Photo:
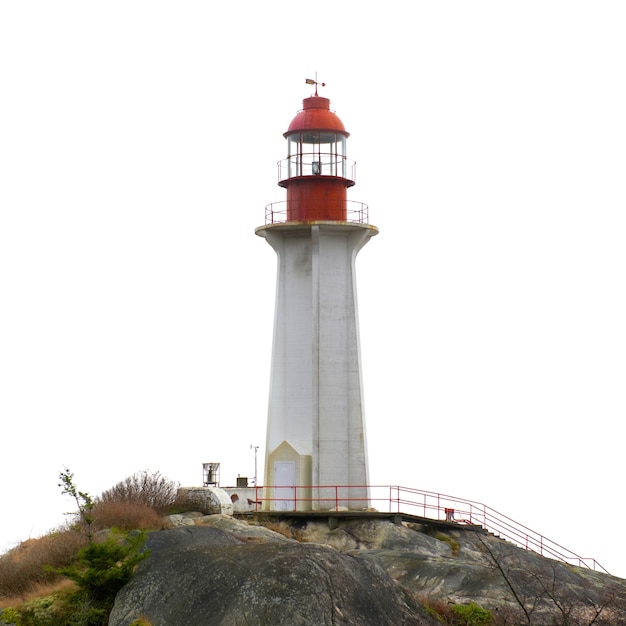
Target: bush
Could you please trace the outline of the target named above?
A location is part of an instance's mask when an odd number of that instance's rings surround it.
[[[59,474],[62,493],[73,497],[78,507],[77,522],[50,533],[43,537],[26,541],[0,557],[0,606],[4,607],[0,623],[13,623],[24,626],[105,626],[116,594],[130,579],[136,566],[149,553],[142,550],[146,537],[145,528],[159,528],[161,519],[157,509],[175,500],[178,486],[157,474],[144,473],[130,478],[110,490],[111,494],[125,494],[127,498],[94,501],[88,493],[79,491],[74,482],[73,474],[67,468]],[[116,528],[108,533],[93,534],[98,527]],[[119,528],[133,530],[127,534],[120,532]],[[143,502],[134,501],[137,495]]]
[[[450,604],[439,599],[432,599],[428,598],[423,601],[424,608],[428,614],[442,624],[453,626],[487,626],[492,623],[492,615],[490,611],[481,607],[473,602],[467,605],[455,604]]]
[[[137,564],[149,554],[142,550],[146,537],[145,530],[126,534],[110,532],[104,541],[92,541],[80,549],[75,560],[71,563],[54,571],[55,575],[63,575],[76,583],[77,588],[37,598],[14,608],[7,608],[3,614],[20,626],[105,626],[117,593],[130,579]]]
[[[472,601],[469,605],[462,605],[458,604],[451,607],[451,611],[458,617],[460,626],[487,626],[491,621],[491,613],[490,611],[479,606]]]
[[[146,538],[145,531],[127,533],[111,532],[104,541],[96,537],[90,544],[84,534],[66,530],[35,540],[25,542],[0,558],[0,585],[2,595],[13,600],[17,597],[22,598],[19,606],[9,607],[2,612],[3,621],[21,626],[97,626],[106,625],[116,593],[128,582],[137,564],[149,554],[141,550]],[[35,590],[39,586],[60,579],[62,575],[76,583],[63,591],[24,601],[26,592]]]
[[[57,568],[69,565],[76,556],[79,550],[85,546],[87,542],[85,536],[66,529],[54,531],[40,538],[25,541],[0,557],[0,597],[24,596],[35,590],[39,586],[53,583],[61,578],[58,573],[43,569],[46,565]]]
[[[156,529],[162,526],[161,516],[152,508],[144,504],[115,502],[116,501],[98,501],[94,508],[94,525],[98,528],[102,529],[109,528],[116,528],[121,530],[146,529]]]
[[[149,555],[147,551],[140,551],[147,537],[145,531],[138,531],[124,535],[117,533],[112,533],[108,535],[105,541],[91,543],[79,551],[76,563],[66,567],[61,568],[57,571],[75,582],[87,595],[89,601],[96,607],[108,609],[112,606],[116,594],[130,579],[137,564]]]
[[[137,564],[149,554],[141,550],[146,538],[145,531],[127,533],[111,532],[104,541],[96,536],[90,544],[84,534],[69,530],[64,530],[41,538],[24,542],[0,558],[0,596],[5,598],[4,606],[20,597],[19,606],[7,607],[2,613],[1,623],[14,623],[20,626],[97,626],[106,624],[117,592],[128,582]],[[28,592],[42,591],[42,585],[51,585],[55,580],[57,592],[28,600],[26,596]],[[60,592],[62,575],[74,582]]]
[[[163,476],[158,472],[150,473],[144,470],[131,476],[120,482],[110,489],[102,493],[97,502],[102,503],[110,503],[142,505],[152,508],[160,515],[166,514],[176,502],[179,484]]]
[[[82,592],[65,593],[57,593],[37,598],[23,604],[18,607],[5,609],[2,614],[4,621],[0,623],[14,624],[21,626],[104,626],[108,623],[108,611],[92,606],[86,601],[86,594]]]
[[[53,626],[65,622],[65,613],[54,596],[45,596],[28,602],[18,609],[8,608],[3,613],[3,620],[8,620],[20,626]]]

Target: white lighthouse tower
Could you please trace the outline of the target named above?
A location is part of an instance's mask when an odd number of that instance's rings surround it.
[[[342,122],[329,107],[329,99],[318,96],[316,83],[315,95],[303,100],[303,108],[293,119],[284,135],[287,140],[287,158],[279,162],[279,185],[287,190],[287,201],[269,205],[266,210],[266,225],[256,228],[256,234],[265,238],[277,253],[278,266],[265,465],[264,494],[265,508],[276,510],[322,510],[340,506],[353,510],[369,507],[369,483],[357,307],[355,260],[360,249],[379,231],[368,223],[367,206],[347,200],[347,188],[355,185],[355,163],[346,158],[347,133]]]

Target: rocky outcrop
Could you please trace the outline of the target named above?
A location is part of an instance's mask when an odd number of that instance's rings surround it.
[[[612,624],[626,623],[626,581],[610,576],[543,557],[531,551],[525,550],[485,532],[481,528],[450,524],[424,526],[417,524],[398,525],[381,522],[345,520],[332,532],[325,524],[307,522],[299,531],[301,539],[319,541],[381,565],[396,582],[415,597],[424,601],[436,600],[457,604],[475,603],[490,610],[505,623],[541,625],[559,623],[574,625],[585,624]]]
[[[142,564],[131,582],[119,593],[109,622],[111,626],[127,625],[144,615],[153,626],[202,626],[248,624],[300,626],[341,624],[359,626],[410,625],[433,624],[414,601],[397,586],[377,563],[341,553],[327,546],[300,543],[269,532],[258,533],[236,528],[229,532],[216,528],[194,526],[163,531],[149,536],[150,558]]]
[[[177,517],[178,528],[152,533],[147,542],[152,554],[140,566],[132,581],[119,593],[109,623],[113,626],[125,626],[144,615],[153,626],[262,624],[281,625],[337,624],[367,626],[436,624],[421,605],[462,604],[474,602],[492,611],[501,623],[542,625],[555,623],[580,624],[611,625],[626,623],[626,581],[547,559],[478,530],[450,524],[441,528],[378,520],[341,520],[332,530],[326,520],[288,519],[266,521],[267,526],[246,523],[223,515],[201,516],[184,515],[185,525]]]

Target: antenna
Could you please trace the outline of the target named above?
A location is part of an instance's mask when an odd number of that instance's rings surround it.
[[[325,88],[326,84],[325,83],[317,81],[317,71],[315,74],[315,79],[308,79],[310,78],[305,79],[306,84],[313,85],[315,85],[315,96],[318,96],[317,86],[320,85]]]
[[[255,461],[254,482],[255,487],[257,487],[258,486],[257,481],[257,452],[260,446],[256,445],[250,444],[250,449],[254,449]]]

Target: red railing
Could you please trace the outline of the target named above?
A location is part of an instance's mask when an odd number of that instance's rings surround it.
[[[368,224],[368,205],[361,202],[349,200],[345,200],[346,204],[346,212],[347,216],[345,221],[352,223]],[[288,204],[286,200],[268,204],[265,208],[265,224],[277,224],[287,222],[287,214]]]
[[[438,493],[399,486],[288,486],[256,487],[255,507],[257,511],[322,511],[341,510],[342,506],[350,511],[367,510],[411,515],[419,517],[468,525],[477,525],[494,534],[519,546],[544,556],[575,565],[609,573],[594,559],[581,556],[489,507],[474,501]]]

